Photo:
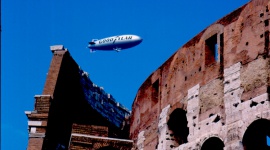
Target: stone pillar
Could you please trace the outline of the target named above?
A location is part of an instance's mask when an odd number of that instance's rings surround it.
[[[188,139],[189,142],[194,141],[195,141],[199,133],[199,131],[193,126],[196,125],[197,127],[198,123],[199,113],[200,109],[199,102],[199,89],[200,87],[198,83],[197,85],[188,90],[188,97],[187,112],[187,116],[189,132]]]
[[[243,148],[241,141],[241,129],[243,125],[242,117],[241,96],[243,92],[243,90],[239,88],[241,83],[240,76],[241,63],[239,62],[224,70],[224,96],[225,112],[226,116],[227,134],[225,142],[225,146],[226,145],[224,149],[228,150],[239,149],[237,150],[242,150]]]
[[[172,135],[168,132],[170,132],[167,125],[168,115],[169,110],[170,112],[170,105],[168,105],[164,108],[163,108],[161,113],[160,113],[158,126],[159,136],[158,146],[157,150],[166,150],[171,149],[172,142],[171,139],[170,135]]]

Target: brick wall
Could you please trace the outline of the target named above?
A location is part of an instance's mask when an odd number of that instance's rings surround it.
[[[42,95],[36,95],[35,98],[34,111],[27,111],[25,112],[28,118],[29,134],[28,149],[42,149],[47,150],[61,148],[67,149],[69,147],[72,134],[93,135],[91,136],[102,137],[127,138],[129,124],[127,118],[129,115],[129,111],[113,99],[112,95],[108,94],[100,87],[96,85],[88,78],[87,73],[82,70],[71,56],[67,49],[62,46],[52,46],[51,49],[53,53],[53,56],[45,84]],[[103,109],[96,109],[97,105],[103,107]],[[126,126],[122,126],[124,122]],[[91,99],[88,99],[90,95]]]
[[[35,104],[34,111],[26,111],[26,115],[27,115],[29,121],[28,122],[29,137],[28,146],[28,150],[37,149],[39,148],[37,147],[42,147],[46,132],[47,126],[49,109],[50,105],[51,99],[50,95],[36,95],[35,98]]]
[[[91,135],[102,137],[108,137],[108,127],[104,126],[89,125],[85,125],[73,124],[72,129],[72,133],[76,133],[80,134]]]
[[[129,140],[124,140],[112,138],[105,138],[94,136],[90,136],[79,134],[72,134],[70,148],[68,149],[73,150],[77,150],[79,149],[84,150],[88,149],[93,150],[97,150],[104,147],[109,147],[121,150],[130,150],[133,144],[133,141]]]
[[[248,126],[258,118],[270,120],[269,89],[270,64],[269,45],[269,24],[270,16],[269,9],[270,5],[269,0],[253,0],[214,23],[200,33],[188,42],[182,47],[154,72],[149,76],[139,89],[132,107],[130,138],[136,142],[135,148],[151,150],[158,149],[162,150],[167,149],[200,149],[207,139],[218,139],[225,145],[224,149],[244,149],[241,141]],[[167,123],[170,118],[170,114],[177,109],[181,109],[185,111],[188,122],[187,126],[189,130],[188,143],[177,143],[173,131],[168,128]],[[154,99],[151,95],[157,81],[159,94]],[[163,110],[168,110],[165,115]],[[216,53],[216,58],[214,57],[213,53]]]

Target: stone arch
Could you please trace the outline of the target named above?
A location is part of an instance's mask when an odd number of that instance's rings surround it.
[[[206,30],[203,34],[200,40],[200,42],[207,40],[209,38],[215,34],[222,34],[224,31],[224,26],[221,24],[214,24],[212,25],[206,29]]]
[[[201,150],[213,150],[211,149],[216,150],[223,150],[224,146],[225,146],[223,142],[220,138],[216,137],[211,137],[206,140],[204,142],[201,147]]]
[[[178,108],[177,108],[169,115],[169,119],[167,123],[168,127],[169,130],[173,132],[172,133],[174,137],[176,143],[180,145],[188,142],[187,139],[189,133],[189,129],[187,125],[188,123],[186,115],[186,111],[182,109]]]
[[[266,150],[270,150],[270,146],[267,146],[267,142],[266,138],[267,136],[270,137],[270,120],[264,119],[259,119],[254,121],[247,127],[247,128],[244,134],[242,142],[244,147],[244,150],[257,150],[261,149]]]
[[[206,29],[206,30],[203,34],[200,40],[201,45],[201,49],[203,49],[204,50],[205,64],[206,65],[212,64],[214,62],[222,62],[223,60],[223,53],[224,37],[223,39],[224,26],[220,24],[214,24],[212,25]]]

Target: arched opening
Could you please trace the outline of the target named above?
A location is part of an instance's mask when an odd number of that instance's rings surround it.
[[[215,137],[210,137],[212,138],[207,139],[203,144],[201,148],[201,150],[223,150],[224,146],[225,146],[223,142],[223,140],[222,142],[219,138]]]
[[[244,134],[242,142],[243,142],[244,150],[270,150],[270,146],[267,143],[267,136],[270,137],[270,120],[264,119],[260,119],[251,123],[248,127]]]
[[[177,108],[170,114],[169,119],[167,123],[169,130],[173,131],[172,132],[176,142],[180,145],[184,143],[187,143],[187,138],[189,133],[189,129],[187,125],[186,111],[183,110],[179,108]]]
[[[97,150],[120,150],[111,146],[107,146],[105,147],[100,148]]]

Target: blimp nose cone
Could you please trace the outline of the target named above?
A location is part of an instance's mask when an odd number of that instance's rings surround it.
[[[144,40],[139,36],[134,36],[134,41],[138,41],[136,42],[140,43]]]
[[[141,40],[143,39],[139,36],[134,36],[134,40]]]
[[[138,41],[141,43],[143,41],[142,37],[141,39],[140,37]]]
[[[144,40],[140,37],[136,37],[138,38],[134,39],[134,42],[137,44],[139,44]]]

